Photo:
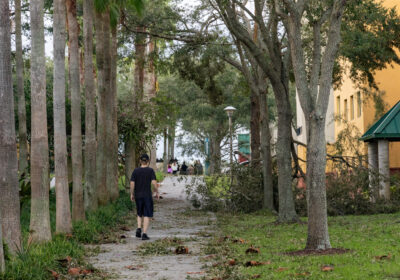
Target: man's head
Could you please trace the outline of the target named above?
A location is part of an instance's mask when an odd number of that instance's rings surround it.
[[[148,155],[146,154],[142,154],[140,157],[140,161],[141,165],[146,165],[149,163],[149,159],[150,160]]]

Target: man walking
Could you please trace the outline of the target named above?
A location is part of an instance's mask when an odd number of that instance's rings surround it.
[[[130,185],[131,200],[135,201],[137,210],[137,222],[138,226],[136,232],[136,237],[141,238],[144,240],[149,240],[147,233],[148,228],[150,223],[150,220],[153,216],[153,204],[151,184],[153,185],[158,199],[159,197],[158,186],[155,173],[153,169],[149,167],[149,157],[147,154],[143,154],[140,158],[140,162],[141,166],[133,171],[131,178]],[[143,230],[141,229],[143,224]]]

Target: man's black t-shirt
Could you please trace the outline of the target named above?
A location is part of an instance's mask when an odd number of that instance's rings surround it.
[[[134,194],[135,198],[139,198],[152,197],[151,184],[151,180],[156,180],[156,176],[154,171],[152,168],[148,167],[139,167],[134,170],[131,177],[131,181],[135,182]]]

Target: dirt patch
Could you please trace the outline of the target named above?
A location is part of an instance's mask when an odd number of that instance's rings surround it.
[[[295,256],[311,256],[326,255],[330,255],[343,254],[352,252],[352,250],[341,248],[330,248],[332,249],[320,250],[311,250],[307,249],[295,251],[287,252],[283,253],[284,255]]]

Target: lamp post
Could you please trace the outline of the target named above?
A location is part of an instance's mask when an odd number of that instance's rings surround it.
[[[229,119],[229,125],[230,143],[230,168],[231,178],[232,176],[233,158],[233,148],[232,131],[232,118],[233,114],[236,110],[237,109],[232,106],[229,106],[224,109],[224,110],[227,114]]]

